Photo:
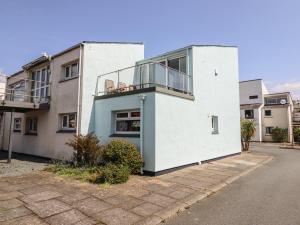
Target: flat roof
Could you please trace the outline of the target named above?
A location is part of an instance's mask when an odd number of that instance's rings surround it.
[[[238,83],[250,82],[263,80],[260,78],[257,79],[255,79],[249,80],[241,81]]]

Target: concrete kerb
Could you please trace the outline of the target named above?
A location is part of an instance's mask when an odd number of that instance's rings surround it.
[[[248,174],[258,168],[266,164],[275,158],[273,156],[269,156],[267,159],[253,167],[233,177],[232,177],[208,190],[205,193],[201,192],[195,193],[190,196],[171,206],[167,207],[163,210],[159,212],[154,214],[154,215],[140,221],[136,224],[149,225],[156,225],[177,214],[178,213],[183,211],[188,208],[192,205],[199,201],[204,199],[215,193],[233,182],[238,179]]]

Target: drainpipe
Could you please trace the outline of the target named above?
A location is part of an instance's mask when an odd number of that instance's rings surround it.
[[[11,111],[10,122],[9,137],[9,143],[8,152],[8,156],[7,163],[11,163],[12,147],[12,124],[13,114],[14,110]]]
[[[138,96],[140,97],[140,153],[143,160],[143,156],[144,134],[144,120],[143,122],[144,118],[144,102],[146,98],[146,95],[142,95]],[[143,174],[143,165],[141,168],[141,174]]]
[[[78,91],[77,108],[77,117],[76,115],[77,122],[76,131],[76,135],[79,135],[80,131],[81,119],[81,105],[82,99],[81,92],[82,74],[82,70],[83,58],[82,60],[83,54],[82,55],[83,49],[83,44],[81,44],[80,47],[79,67],[78,70],[79,70],[78,81]]]

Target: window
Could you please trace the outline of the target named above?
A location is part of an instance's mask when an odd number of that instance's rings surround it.
[[[124,112],[117,112],[116,115],[116,119],[115,132],[118,133],[139,133],[140,131],[140,112],[138,111],[128,111]]]
[[[254,111],[252,110],[245,110],[245,118],[248,119],[254,119]]]
[[[21,118],[15,118],[14,121],[14,132],[20,132],[21,130]]]
[[[273,127],[266,127],[266,135],[271,135],[273,131]]]
[[[212,116],[212,134],[218,134],[219,133],[218,126],[218,116]]]
[[[64,67],[64,79],[69,79],[75,77],[77,77],[79,72],[79,69],[78,62],[74,62],[76,63],[69,64],[65,66]]]
[[[31,83],[31,101],[34,102],[46,102],[48,101],[49,93],[49,89],[50,85],[49,85],[51,73],[50,68],[49,66],[44,68],[33,71],[31,75],[32,82]]]
[[[29,134],[37,134],[37,118],[27,118],[26,121],[26,133]]]
[[[258,99],[258,95],[252,95],[254,96],[249,96],[249,99]]]
[[[265,116],[268,117],[272,116],[272,111],[270,110],[265,110]]]
[[[61,128],[64,130],[75,130],[76,128],[76,113],[71,113],[73,114],[62,114],[61,117],[61,121],[62,123]]]

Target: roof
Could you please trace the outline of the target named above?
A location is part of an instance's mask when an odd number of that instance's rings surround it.
[[[257,81],[261,81],[263,79],[260,78],[259,79],[255,79],[249,80],[241,81],[238,83],[250,82]]]
[[[266,96],[279,95],[286,95],[286,94],[290,95],[290,92],[280,92],[276,93],[273,93],[265,94],[265,98]]]
[[[175,54],[175,53],[183,51],[187,49],[189,49],[193,47],[210,47],[227,48],[237,48],[237,46],[217,45],[203,45],[197,44],[193,44],[191,45],[190,45],[177,49],[160,54],[149,58],[138,61],[137,63],[145,62],[150,61],[154,59],[166,56],[171,54]]]
[[[60,56],[77,48],[84,44],[126,44],[139,45],[143,45],[143,42],[117,42],[99,41],[83,41],[81,42],[76,44],[66,49],[55,54],[49,57],[52,59],[56,57]],[[42,63],[46,61],[45,56],[42,56],[35,59],[24,65],[22,70],[18,71],[15,73],[7,77],[12,77],[17,75],[24,71],[24,69],[27,69],[31,67],[32,66],[39,65],[37,64]]]

